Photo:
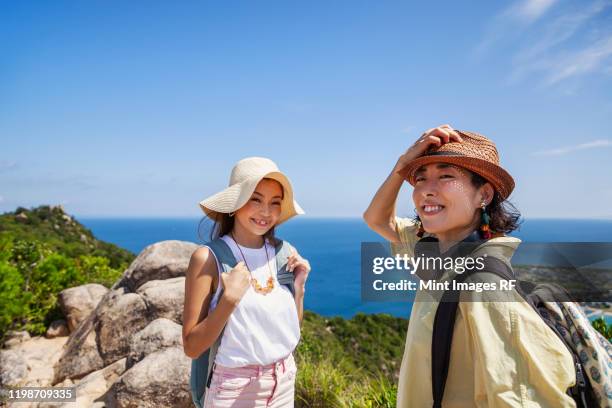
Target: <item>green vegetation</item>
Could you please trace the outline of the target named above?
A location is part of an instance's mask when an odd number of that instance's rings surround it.
[[[600,317],[599,317],[592,322],[594,328],[604,336],[607,340],[612,341],[612,324],[607,324],[604,318]]]
[[[328,319],[306,310],[304,317],[301,340],[295,353],[299,369],[296,384],[296,406],[316,408],[321,407],[356,407],[360,408],[383,407],[395,407],[397,390],[396,381],[403,351],[404,339],[408,323],[406,319],[397,318],[384,314],[372,315],[358,314],[349,320],[336,317]]]
[[[72,217],[66,214],[61,206],[48,206],[44,205],[30,210],[19,207],[14,211],[0,215],[0,242],[18,240],[22,241],[43,243],[47,249],[71,258],[76,258],[83,255],[108,258],[110,267],[116,269],[130,263],[134,259],[134,254],[113,244],[97,240],[93,235],[91,231],[78,222]]]
[[[62,317],[56,297],[63,289],[87,283],[99,283],[109,287],[118,279],[134,257],[131,253],[114,245],[97,240],[88,229],[63,212],[61,207],[42,206],[31,210],[19,208],[15,211],[0,215],[0,307],[0,342],[2,342],[8,330],[26,330],[35,335],[43,334],[51,321]]]

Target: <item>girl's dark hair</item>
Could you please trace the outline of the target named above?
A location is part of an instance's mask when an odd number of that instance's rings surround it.
[[[489,205],[485,208],[490,217],[489,227],[492,232],[505,233],[509,233],[517,229],[520,224],[520,213],[516,207],[507,200],[504,200],[495,190],[493,198]],[[471,181],[474,186],[478,188],[485,184],[487,180],[475,172],[471,172]]]
[[[203,241],[201,234],[201,227],[202,223],[208,220],[212,221],[212,226],[209,235],[210,240],[213,240],[217,238],[230,233],[234,226],[234,222],[235,218],[227,213],[215,213],[214,217],[204,217],[200,220],[198,228],[198,237]],[[274,226],[264,234],[264,238],[268,239],[272,245],[276,245],[275,230]]]
[[[201,234],[201,227],[203,222],[207,220],[211,220],[213,224],[210,230],[209,236],[211,241],[222,236],[230,233],[234,227],[234,222],[235,218],[227,213],[221,213],[215,212],[212,217],[203,217],[200,221],[198,227],[198,236],[200,240],[204,241]],[[264,238],[268,240],[272,245],[276,245],[277,241],[275,237],[275,226],[274,226],[264,234]],[[282,193],[282,198],[284,199],[284,187],[280,184]]]

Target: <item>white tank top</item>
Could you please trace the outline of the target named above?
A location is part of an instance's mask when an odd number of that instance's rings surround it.
[[[253,277],[257,279],[261,287],[265,287],[271,270],[275,283],[274,289],[266,295],[259,294],[250,286],[228,319],[215,360],[216,363],[228,367],[239,367],[247,365],[268,365],[289,355],[296,347],[300,338],[300,329],[296,306],[292,295],[288,288],[279,284],[276,276],[277,272],[275,253],[274,247],[267,242],[264,247],[255,249],[240,246],[240,251],[231,237],[226,235],[220,238],[227,243],[238,262],[243,261],[241,249]],[[219,291],[217,290],[211,302],[210,311],[214,310],[218,302]],[[218,270],[221,275],[222,268],[217,259]],[[223,283],[219,275],[219,284]]]

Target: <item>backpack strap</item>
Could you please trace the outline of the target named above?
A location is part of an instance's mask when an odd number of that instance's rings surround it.
[[[460,294],[460,291],[454,290],[449,290],[444,292],[436,310],[433,327],[431,352],[432,364],[431,362],[432,380],[433,408],[441,408],[446,382],[447,381],[453,335]],[[488,272],[493,273],[499,276],[503,279],[514,279],[514,274],[511,268],[503,261],[491,256],[484,258],[485,266],[481,272]],[[464,282],[470,274],[466,272],[457,276],[454,280],[458,282]]]
[[[218,337],[209,349],[204,352],[197,358],[192,360],[191,370],[190,385],[193,401],[197,408],[202,408],[204,402],[206,389],[209,388],[211,383],[216,355],[219,348],[225,327],[224,327]],[[290,291],[293,296],[295,296],[294,283],[294,274],[286,269],[287,263],[287,259],[291,254],[292,247],[288,242],[276,239],[275,256],[277,268],[277,279],[280,284],[286,286]],[[230,272],[238,263],[231,249],[223,239],[219,238],[205,244],[212,251],[222,268],[224,273]],[[219,281],[219,298],[223,293],[223,287]]]
[[[277,276],[278,283],[285,286],[290,290],[291,294],[295,297],[295,293],[294,278],[295,276],[293,272],[287,271],[287,258],[291,255],[293,247],[286,241],[278,240],[275,246],[276,254]]]
[[[190,385],[193,401],[197,408],[202,408],[204,402],[206,389],[209,388],[212,379],[213,367],[215,359],[221,340],[225,326],[218,337],[209,349],[205,351],[197,358],[192,360],[191,368]],[[224,240],[218,238],[205,244],[213,253],[215,257],[223,269],[222,273],[227,273],[236,266],[237,262],[230,248]],[[218,287],[219,295],[218,293],[219,300],[223,292],[223,287],[220,281]]]

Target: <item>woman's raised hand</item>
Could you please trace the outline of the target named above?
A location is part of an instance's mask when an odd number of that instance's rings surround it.
[[[250,284],[251,278],[250,273],[243,261],[241,261],[228,273],[222,273],[221,277],[224,289],[223,296],[233,304],[237,304],[245,294]]]
[[[394,170],[394,171],[398,171],[405,167],[406,164],[412,160],[424,154],[431,146],[440,146],[446,143],[453,142],[461,142],[462,140],[461,135],[449,125],[445,124],[428,130],[422,134],[406,152],[399,158]]]

